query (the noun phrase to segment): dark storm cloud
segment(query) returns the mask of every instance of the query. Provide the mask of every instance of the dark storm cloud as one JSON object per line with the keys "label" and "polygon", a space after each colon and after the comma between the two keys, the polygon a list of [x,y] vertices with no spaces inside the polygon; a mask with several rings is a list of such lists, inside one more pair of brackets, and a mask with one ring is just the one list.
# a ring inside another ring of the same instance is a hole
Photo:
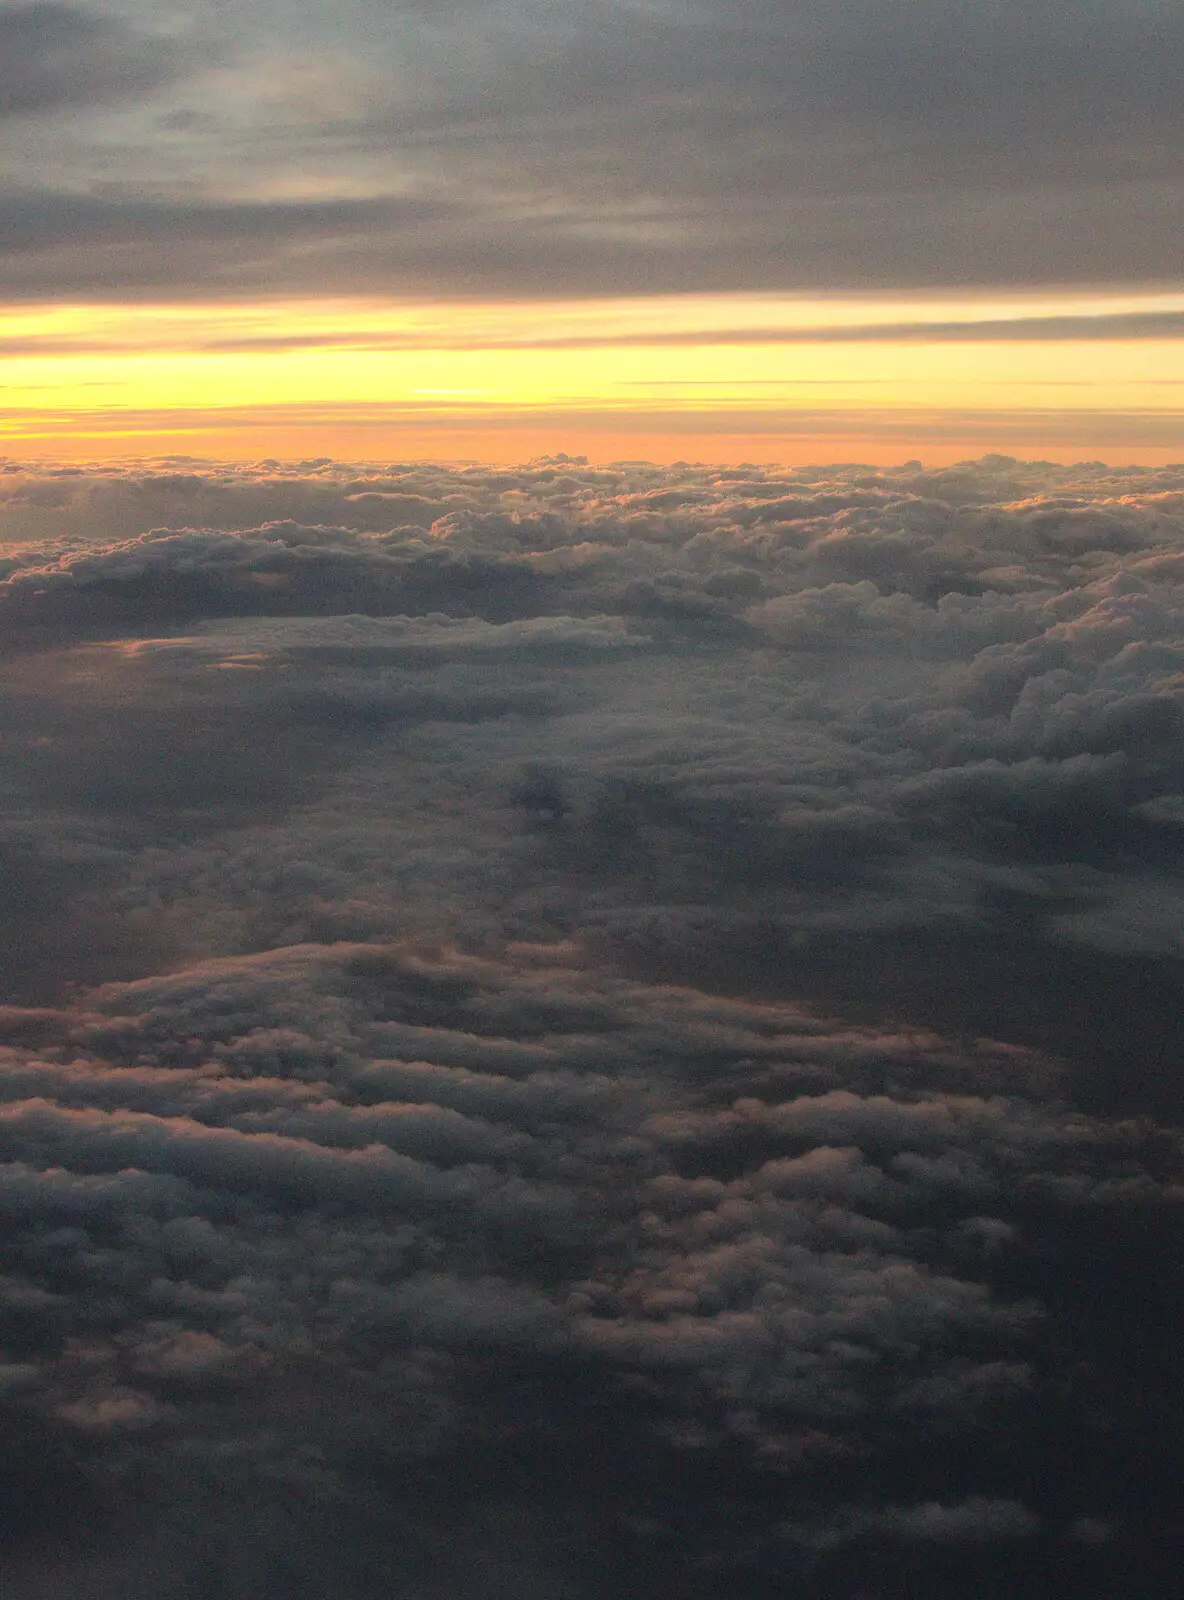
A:
{"label": "dark storm cloud", "polygon": [[[30,153],[10,194],[2,277],[9,294],[107,295],[132,288],[172,294],[351,291],[501,295],[1170,280],[1175,276],[1180,139],[1174,99],[1184,55],[1179,8],[1165,4],[1000,7],[978,0],[971,6],[827,7],[603,7],[449,12],[423,7],[378,17],[369,8],[346,7],[331,33],[313,19],[245,11],[236,18],[238,73],[186,87],[168,123],[164,166],[143,129],[122,129],[100,159],[85,145]],[[252,202],[242,194],[289,191],[293,170],[313,175],[316,193],[348,192],[377,198]],[[42,16],[66,32],[90,29],[65,10],[40,6],[12,16]],[[403,177],[398,194],[382,195],[393,163]]]}
{"label": "dark storm cloud", "polygon": [[0,91],[0,119],[109,104],[143,95],[182,75],[189,67],[184,51],[166,37],[138,33],[119,17],[45,0],[41,3],[0,7],[0,56],[5,64]]}
{"label": "dark storm cloud", "polygon": [[2,483],[0,919],[8,953],[0,1002],[0,1409],[20,1516],[0,1520],[6,1594],[284,1599],[287,1595],[678,1600],[859,1593],[1131,1596],[1151,1600],[1177,1555],[1179,1360],[1181,874],[1184,479],[1182,470],[1026,463],[997,455],[949,469],[614,464],[556,456],[505,469],[408,463],[9,469]]}

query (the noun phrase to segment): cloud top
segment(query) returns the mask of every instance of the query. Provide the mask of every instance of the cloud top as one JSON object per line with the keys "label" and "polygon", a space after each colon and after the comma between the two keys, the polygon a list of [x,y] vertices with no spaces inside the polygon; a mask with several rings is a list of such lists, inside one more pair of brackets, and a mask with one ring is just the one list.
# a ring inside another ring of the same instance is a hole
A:
{"label": "cloud top", "polygon": [[952,469],[609,464],[556,457],[504,469],[408,464],[158,462],[105,471],[8,463],[0,481],[2,783],[0,926],[8,956],[0,1002],[0,1207],[5,1229],[0,1419],[13,1446],[0,1475],[25,1511],[0,1527],[3,1576],[25,1600],[201,1593],[274,1600],[312,1586],[334,1600],[570,1594],[584,1600],[759,1600],[790,1583],[809,1600],[871,1584],[931,1600],[987,1583],[1000,1593],[1152,1594],[1172,1547],[1178,1458],[1175,1326],[1184,1153],[1179,1142],[1184,473],[985,458]]}

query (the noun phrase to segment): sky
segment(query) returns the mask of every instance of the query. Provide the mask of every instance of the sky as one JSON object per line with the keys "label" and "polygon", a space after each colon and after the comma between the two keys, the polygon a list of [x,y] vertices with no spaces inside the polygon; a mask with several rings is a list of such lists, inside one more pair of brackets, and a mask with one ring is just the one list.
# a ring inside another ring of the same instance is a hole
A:
{"label": "sky", "polygon": [[1179,91],[1184,11],[1164,0],[515,3],[242,0],[180,5],[50,2],[0,9],[0,1595],[20,1600],[1160,1600],[1180,1587],[1184,1466],[1184,472]]}
{"label": "sky", "polygon": [[803,6],[792,0],[449,4],[352,0],[331,7],[262,0],[165,5],[37,3],[0,7],[0,448],[24,459],[188,453],[222,459],[412,456],[513,462],[560,450],[606,459],[953,461],[993,450],[1064,461],[1099,457],[1163,464],[1181,456],[1183,287],[1179,270],[1180,132],[1175,93],[1184,59],[1184,21],[1172,0],[959,0]]}
{"label": "sky", "polygon": [[1184,470],[1028,461],[997,453],[953,468],[596,465],[568,454],[513,468],[334,462],[27,464],[0,473],[0,1587],[21,1600],[853,1600],[1162,1600],[1180,1569],[1184,1144],[1179,1023],[1184,974]]}

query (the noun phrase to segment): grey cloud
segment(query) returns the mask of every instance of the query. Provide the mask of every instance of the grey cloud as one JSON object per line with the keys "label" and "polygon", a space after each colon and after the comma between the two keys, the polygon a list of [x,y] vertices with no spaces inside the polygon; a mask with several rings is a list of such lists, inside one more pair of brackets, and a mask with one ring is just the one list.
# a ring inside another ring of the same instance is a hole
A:
{"label": "grey cloud", "polygon": [[[1032,175],[1032,125],[1039,125],[1045,147],[1081,161],[1091,155],[1081,138],[1091,99],[1106,94],[1108,111],[1126,113],[1120,131],[1134,144],[1142,121],[1154,126],[1171,105],[1171,65],[1181,50],[1178,18],[1164,5],[1117,13],[1110,5],[1079,9],[1068,17],[1050,7],[999,12],[997,7],[891,7],[873,19],[862,8],[836,7],[821,15],[802,7],[740,8],[724,17],[709,9],[597,8],[576,27],[541,28],[503,13],[451,83],[445,75],[427,88],[439,132],[473,142],[503,128],[540,127],[561,113],[580,126],[612,110],[626,130],[637,116],[665,114],[667,168],[690,128],[691,96],[697,97],[699,147],[709,157],[683,180],[691,185],[716,178],[730,157],[744,175],[770,177],[777,146],[812,129],[843,134],[868,161],[867,180],[920,147],[936,161],[965,159],[977,146],[1000,163],[1008,154]],[[741,165],[737,137],[742,126],[760,121],[764,146]],[[939,127],[954,141],[943,157],[933,133]],[[514,99],[499,98],[508,80],[520,90]],[[917,175],[923,184],[931,175],[923,165]]]}
{"label": "grey cloud", "polygon": [[1039,1520],[1016,1500],[988,1500],[976,1497],[960,1504],[944,1504],[934,1501],[911,1507],[899,1507],[867,1513],[854,1512],[823,1530],[785,1530],[790,1538],[800,1537],[805,1544],[819,1550],[887,1535],[909,1543],[936,1544],[976,1544],[1033,1538],[1039,1529]]}
{"label": "grey cloud", "polygon": [[[231,1128],[219,1133],[188,1119],[158,1119],[139,1113],[61,1112],[37,1100],[9,1106],[2,1111],[4,1145],[19,1160],[29,1151],[63,1152],[69,1160],[134,1166],[148,1171],[173,1168],[196,1182],[236,1189],[245,1183],[283,1199],[302,1193],[347,1204],[396,1208],[436,1198],[443,1206],[473,1199],[472,1186],[462,1178],[451,1181],[424,1170],[416,1160],[395,1154],[390,1142],[377,1141],[332,1154],[307,1140],[266,1131],[266,1119],[246,1117],[247,1134]],[[316,1118],[295,1116],[291,1122],[302,1130],[316,1125]],[[372,1115],[357,1118],[359,1129],[383,1122]]]}
{"label": "grey cloud", "polygon": [[[1040,1375],[988,1352],[1027,1348],[1044,1311],[981,1278],[984,1262],[961,1244],[974,1228],[1008,1239],[1008,1215],[1036,1239],[1071,1225],[1075,1209],[1132,1204],[1106,1195],[1107,1171],[1150,1159],[1145,1130],[1111,1128],[1036,1101],[936,1096],[920,1101],[842,1092],[710,1112],[685,1085],[686,1061],[711,1040],[718,1074],[788,1069],[787,1052],[834,1078],[890,1058],[901,1071],[950,1046],[934,1039],[850,1031],[786,1007],[729,1002],[692,989],[648,989],[538,947],[502,961],[385,947],[284,949],[92,993],[62,1019],[101,1050],[115,1045],[97,1017],[138,1025],[140,1052],[162,1063],[202,1058],[287,1017],[321,1038],[338,1094],[415,1086],[421,1115],[449,1119],[427,1096],[479,1098],[492,1127],[518,1130],[524,1105],[533,1131],[485,1144],[491,1167],[460,1179],[394,1156],[382,1104],[347,1111],[379,1141],[365,1153],[366,1178],[325,1117],[322,1084],[226,1075],[219,1069],[14,1055],[4,1065],[9,1093],[37,1085],[52,1098],[8,1103],[1,1118],[0,1204],[13,1235],[7,1302],[26,1404],[126,1476],[146,1447],[165,1484],[200,1486],[207,1472],[253,1473],[266,1550],[288,1504],[312,1496],[356,1520],[410,1462],[419,1476],[460,1470],[500,1407],[497,1371],[508,1363],[529,1384],[560,1361],[541,1433],[505,1413],[515,1451],[545,1452],[580,1421],[563,1422],[563,1372],[609,1407],[624,1449],[658,1452],[699,1496],[694,1460],[762,1458],[811,1484],[808,1461],[888,1448],[866,1387],[933,1439],[993,1425],[1028,1402]],[[846,1544],[969,1547],[1029,1537],[1036,1517],[996,1488],[952,1501],[921,1475],[913,1505],[894,1498],[763,1531],[769,1561],[826,1560]],[[368,970],[414,994],[434,990],[442,1018],[511,1056],[502,1029],[545,1005],[569,1022],[547,1045],[561,1072],[476,1075],[445,1064],[464,1032],[453,1026],[417,1030],[418,1061],[365,1061],[365,1041],[388,991],[356,982]],[[735,1139],[738,1115],[762,1125],[787,1156],[736,1148],[735,1177],[687,1179],[663,1155],[672,1120]],[[214,1498],[225,1554],[179,1533],[162,1582],[180,1583],[200,1548],[231,1585],[245,1528]],[[511,1192],[524,1157],[562,1201],[540,1234]],[[299,1140],[243,1118],[246,1103],[312,1112]],[[574,1558],[627,1562],[627,1538],[582,1530]],[[647,1518],[671,1516],[664,1494],[633,1479],[626,1490]],[[375,1557],[414,1536],[414,1502],[374,1544]],[[745,1583],[743,1559],[709,1517],[714,1553]],[[1061,1151],[1073,1183],[1041,1189],[1053,1151]],[[1168,1205],[1168,1191],[1144,1168],[1143,1209]],[[1017,1174],[1050,1199],[1045,1220],[1014,1186]],[[622,1377],[647,1396],[641,1420],[615,1386]],[[677,1560],[664,1593],[683,1592],[695,1569]],[[379,1430],[401,1416],[396,1435],[367,1466]],[[485,1502],[477,1473],[463,1503],[479,1518]],[[649,1129],[635,1118],[639,1100],[664,1108]],[[375,1593],[342,1562],[333,1581]],[[293,1429],[316,1451],[283,1456]],[[137,1538],[145,1571],[164,1559]],[[617,1061],[614,1074],[588,1072],[595,1059]],[[152,1101],[155,1111],[98,1109]],[[951,1184],[943,1166],[979,1179]]]}
{"label": "grey cloud", "polygon": [[[945,471],[534,462],[512,470],[313,462],[3,473],[3,923],[10,954],[0,998],[0,1208],[6,1227],[0,1409],[28,1488],[25,1526],[0,1521],[0,1564],[14,1594],[284,1596],[312,1581],[334,1599],[569,1593],[583,1600],[758,1600],[791,1584],[808,1600],[872,1586],[934,1600],[965,1588],[1052,1594],[1066,1572],[1082,1597],[1153,1594],[1178,1485],[1176,1298],[1179,1294],[1180,690],[1181,470],[1027,463],[996,456]],[[90,928],[121,935],[97,962]]]}
{"label": "grey cloud", "polygon": [[[287,18],[241,17],[243,41],[262,30],[323,72],[366,80],[332,109],[261,97],[249,69],[226,105],[214,94],[191,160],[208,200],[195,201],[178,186],[175,144],[158,182],[147,179],[156,152],[141,141],[126,169],[131,194],[100,194],[92,149],[73,144],[65,185],[59,156],[30,151],[26,191],[9,194],[3,278],[12,296],[61,290],[102,297],[118,288],[181,295],[320,290],[509,295],[985,283],[1172,282],[1179,148],[1174,99],[1184,38],[1171,6],[1106,4],[1012,9],[985,5],[826,9],[584,7],[547,13],[490,7],[477,17],[348,15],[315,45]],[[255,203],[237,199],[251,179],[285,177],[295,160],[337,184],[362,180],[369,195],[393,160],[415,177],[413,193],[374,199]]]}
{"label": "grey cloud", "polygon": [[0,90],[0,119],[119,102],[151,92],[190,70],[189,52],[182,44],[161,34],[138,33],[120,17],[47,0],[0,8],[0,50],[6,62],[4,82]]}
{"label": "grey cloud", "polygon": [[[261,618],[243,624],[207,624],[191,636],[144,642],[141,649],[244,661],[279,653],[305,657],[374,659],[385,657],[414,664],[459,658],[481,660],[506,655],[514,659],[537,657],[545,659],[616,653],[646,646],[646,636],[628,631],[620,617],[540,617],[495,625],[476,618],[460,619],[437,613],[421,619],[404,616],[380,619],[362,615],[291,619]],[[35,586],[47,580],[38,574],[27,580]]]}
{"label": "grey cloud", "polygon": [[[473,295],[507,299],[663,292],[853,290],[1117,283],[1157,286],[1173,280],[1177,191],[1166,178],[1139,184],[1045,183],[975,194],[973,208],[960,195],[961,183],[902,196],[877,189],[845,197],[739,189],[714,206],[703,195],[654,203],[641,217],[629,183],[619,204],[602,218],[577,196],[556,217],[503,210],[483,195],[464,205],[447,192],[438,200],[288,202],[124,200],[12,190],[0,203],[8,246],[0,254],[4,291],[14,300],[42,300],[49,291],[100,301],[134,291],[172,300],[238,299],[245,295],[316,294],[330,281],[336,294]],[[752,129],[737,129],[735,165],[742,165]],[[496,163],[499,174],[522,155],[509,141]],[[535,180],[545,192],[557,179],[545,171]],[[674,179],[659,172],[646,190]]]}

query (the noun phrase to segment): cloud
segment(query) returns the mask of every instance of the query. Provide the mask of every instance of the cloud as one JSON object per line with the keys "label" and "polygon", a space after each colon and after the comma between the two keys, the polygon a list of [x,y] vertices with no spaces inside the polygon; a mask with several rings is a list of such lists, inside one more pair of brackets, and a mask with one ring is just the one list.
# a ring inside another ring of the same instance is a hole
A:
{"label": "cloud", "polygon": [[185,47],[163,33],[139,33],[119,17],[46,0],[0,8],[0,48],[7,65],[0,93],[0,118],[5,119],[113,103],[145,95],[191,70]]}
{"label": "cloud", "polygon": [[1031,1539],[1037,1532],[1038,1520],[1017,1501],[975,1498],[956,1505],[929,1502],[912,1507],[897,1507],[863,1516],[857,1513],[821,1532],[810,1531],[805,1541],[821,1548],[872,1539],[879,1535],[891,1535],[907,1543],[947,1545],[974,1544]]}
{"label": "cloud", "polygon": [[551,9],[403,7],[380,18],[368,4],[338,8],[332,23],[251,4],[237,10],[220,69],[161,96],[156,120],[125,100],[169,79],[168,42],[62,6],[36,5],[6,12],[21,66],[10,92],[14,111],[118,100],[80,126],[63,116],[20,131],[21,182],[7,194],[3,279],[9,295],[155,293],[168,300],[198,294],[374,292],[534,295],[980,284],[1171,281],[1180,147],[1174,99],[1183,42],[1176,8],[1163,3],[1015,9],[934,2],[923,7],[743,7],[563,6]]}
{"label": "cloud", "polygon": [[[203,1493],[208,1474],[250,1472],[264,1550],[274,1549],[288,1504],[308,1496],[362,1520],[410,1463],[418,1475],[458,1471],[522,1383],[543,1384],[544,1411],[506,1424],[516,1452],[576,1448],[585,1422],[564,1411],[567,1382],[598,1395],[624,1448],[668,1455],[695,1496],[706,1491],[718,1453],[740,1451],[742,1483],[766,1470],[810,1475],[809,1462],[885,1452],[899,1416],[933,1440],[998,1428],[1043,1383],[1035,1334],[1050,1315],[990,1268],[1089,1216],[1163,1215],[1172,1196],[1151,1170],[1146,1130],[1113,1128],[1038,1100],[936,1095],[920,1100],[838,1089],[802,1097],[788,1087],[807,1068],[833,1082],[926,1066],[934,1051],[973,1062],[939,1040],[848,1030],[800,1011],[627,982],[553,949],[524,949],[502,961],[401,947],[349,945],[278,950],[94,991],[59,1017],[83,1054],[11,1052],[0,1065],[0,1201],[11,1243],[3,1289],[14,1349],[15,1414],[44,1417],[122,1481],[149,1448],[175,1545],[169,1558],[139,1536],[138,1560],[176,1585],[199,1559],[233,1585],[245,1529],[220,1494],[209,1502],[225,1551],[191,1533],[173,1493]],[[824,1563],[846,1547],[977,1548],[1031,1537],[1038,1513],[1000,1492],[939,1499],[918,1457],[915,1505],[873,1502],[767,1529],[770,1559]],[[415,1059],[367,1059],[395,995],[437,1007],[440,1026],[418,1025]],[[257,1076],[251,1043],[298,1019],[322,1051],[317,1082],[292,1052],[278,1077]],[[791,1096],[703,1109],[699,1056],[710,1040],[716,1083],[741,1075]],[[571,1559],[628,1563],[629,1537],[580,1525]],[[577,1517],[612,1515],[613,1489],[576,1469]],[[477,1073],[450,1064],[463,1037],[502,1053],[505,1071]],[[687,1176],[687,1137],[730,1152],[720,1177]],[[633,1514],[661,1523],[678,1512],[661,1489],[632,1482]],[[549,1016],[546,1064],[511,1031]],[[415,1538],[415,1507],[402,1509],[374,1549]],[[731,1565],[738,1557],[712,1520],[706,1548]],[[372,1593],[343,1559],[333,1577],[349,1593]],[[462,1501],[471,1520],[487,1503],[478,1478]],[[379,1430],[399,1415],[399,1433],[373,1457]],[[320,1530],[303,1559],[327,1560]],[[280,1571],[264,1562],[257,1581],[277,1585]],[[671,1569],[672,1594],[694,1568]],[[628,1389],[649,1396],[640,1416]],[[1128,1187],[1108,1184],[1122,1162]]]}
{"label": "cloud", "polygon": [[[552,334],[539,331],[510,337],[492,331],[459,333],[438,329],[409,331],[365,326],[344,331],[209,334],[189,328],[174,335],[171,347],[191,351],[241,354],[307,350],[536,350],[681,346],[692,347],[880,342],[1073,341],[1096,339],[1172,339],[1184,332],[1184,314],[1178,310],[1107,311],[1093,313],[1019,314],[1001,319],[979,316],[947,321],[917,320],[855,324],[742,326],[688,329],[654,328],[648,331]],[[0,337],[0,352],[11,356],[122,353],[137,347],[126,336],[99,332],[82,335],[19,334]]]}
{"label": "cloud", "polygon": [[509,471],[394,462],[17,468],[0,476],[5,980],[0,1002],[0,1207],[5,1233],[0,1411],[26,1513],[0,1524],[0,1566],[14,1595],[284,1594],[311,1581],[340,1600],[489,1593],[756,1600],[790,1582],[806,1597],[902,1583],[924,1600],[986,1582],[1009,1594],[1065,1570],[1082,1596],[1153,1592],[1177,1470],[1175,1319],[1184,1164],[1179,1135],[1181,471],[985,459],[945,471],[535,461]]}

